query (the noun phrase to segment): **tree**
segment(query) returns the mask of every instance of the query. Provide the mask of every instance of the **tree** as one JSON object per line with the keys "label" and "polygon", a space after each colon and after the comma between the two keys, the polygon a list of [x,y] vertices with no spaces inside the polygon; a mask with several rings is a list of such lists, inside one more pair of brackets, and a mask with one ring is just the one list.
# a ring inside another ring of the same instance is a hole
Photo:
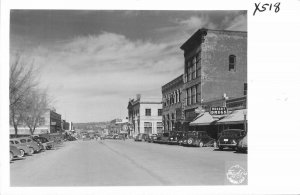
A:
{"label": "tree", "polygon": [[40,126],[39,125],[39,122],[41,118],[45,113],[48,109],[50,106],[50,99],[48,94],[46,90],[43,90],[36,88],[32,90],[31,90],[29,94],[25,99],[25,101],[24,101],[26,105],[23,111],[23,119],[26,124],[30,130],[30,134],[34,134],[36,127]]}
{"label": "tree", "polygon": [[24,102],[25,98],[29,93],[37,84],[36,79],[35,81],[37,71],[34,68],[32,63],[30,64],[26,62],[22,59],[21,55],[17,54],[13,57],[11,64],[10,65],[9,85],[10,115],[10,121],[13,126],[15,130],[15,135],[19,134],[18,133],[18,125],[22,122],[23,118]]}

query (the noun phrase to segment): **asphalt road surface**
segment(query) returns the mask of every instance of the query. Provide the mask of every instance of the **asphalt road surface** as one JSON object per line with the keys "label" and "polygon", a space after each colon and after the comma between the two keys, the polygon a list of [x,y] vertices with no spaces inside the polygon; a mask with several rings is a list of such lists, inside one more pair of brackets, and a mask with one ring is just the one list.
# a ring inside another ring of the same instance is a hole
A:
{"label": "asphalt road surface", "polygon": [[220,185],[229,184],[226,174],[230,167],[237,164],[247,170],[247,154],[239,153],[232,151],[219,151],[212,148],[185,147],[173,145],[158,144],[143,142],[135,142],[132,140],[106,140],[101,142],[93,140],[87,141],[78,140],[73,142],[66,142],[55,150],[46,151],[26,157],[25,159],[15,160],[10,164],[11,186],[150,186],[173,185]]}

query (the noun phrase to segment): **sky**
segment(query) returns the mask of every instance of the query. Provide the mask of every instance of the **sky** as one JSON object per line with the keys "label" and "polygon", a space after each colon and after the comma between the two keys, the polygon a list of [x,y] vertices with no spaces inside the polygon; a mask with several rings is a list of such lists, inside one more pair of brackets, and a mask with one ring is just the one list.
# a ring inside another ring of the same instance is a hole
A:
{"label": "sky", "polygon": [[183,51],[179,48],[191,35],[201,28],[228,30],[247,31],[247,11],[180,11],[102,10],[11,10],[10,17],[10,54],[12,60],[16,53],[20,53],[25,61],[32,62],[39,70],[40,87],[47,89],[52,99],[53,106],[63,119],[74,122],[98,122],[127,117],[127,107],[129,98],[135,98],[137,93],[149,97],[161,97],[161,86],[167,83],[183,73],[184,62]]}

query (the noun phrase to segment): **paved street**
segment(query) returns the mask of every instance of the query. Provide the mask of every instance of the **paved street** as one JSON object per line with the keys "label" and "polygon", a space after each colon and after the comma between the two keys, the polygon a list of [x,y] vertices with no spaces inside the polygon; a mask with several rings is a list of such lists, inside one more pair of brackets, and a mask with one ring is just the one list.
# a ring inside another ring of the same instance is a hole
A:
{"label": "paved street", "polygon": [[48,151],[26,157],[24,160],[16,160],[11,163],[11,186],[101,186],[156,185],[221,185],[226,184],[226,174],[228,167],[238,162],[242,167],[246,168],[247,154],[242,154],[231,151],[219,151],[212,148],[195,148],[139,142],[135,142],[131,140],[106,140],[101,142],[92,140],[90,141],[80,141],[66,142],[60,147],[55,150]]}

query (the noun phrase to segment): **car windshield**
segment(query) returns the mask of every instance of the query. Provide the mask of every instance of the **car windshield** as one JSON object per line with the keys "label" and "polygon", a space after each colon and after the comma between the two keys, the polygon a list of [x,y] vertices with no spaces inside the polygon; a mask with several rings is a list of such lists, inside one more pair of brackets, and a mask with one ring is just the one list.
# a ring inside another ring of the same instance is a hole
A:
{"label": "car windshield", "polygon": [[197,136],[197,132],[188,132],[187,136],[188,135],[190,137],[192,137]]}
{"label": "car windshield", "polygon": [[229,130],[227,131],[223,131],[222,134],[224,136],[238,136],[242,134],[240,133],[244,131],[233,130]]}

